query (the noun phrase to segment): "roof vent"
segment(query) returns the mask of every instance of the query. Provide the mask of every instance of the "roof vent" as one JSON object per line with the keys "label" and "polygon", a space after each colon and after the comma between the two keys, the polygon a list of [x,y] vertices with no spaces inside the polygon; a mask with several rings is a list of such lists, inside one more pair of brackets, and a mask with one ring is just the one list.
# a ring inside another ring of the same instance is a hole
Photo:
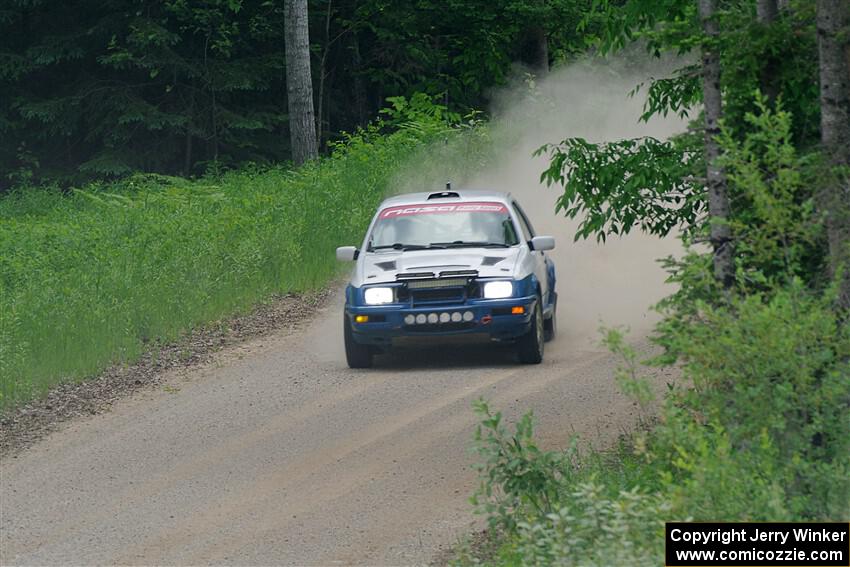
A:
{"label": "roof vent", "polygon": [[458,198],[460,197],[459,193],[452,191],[443,191],[441,192],[431,193],[427,198],[428,200],[448,198]]}

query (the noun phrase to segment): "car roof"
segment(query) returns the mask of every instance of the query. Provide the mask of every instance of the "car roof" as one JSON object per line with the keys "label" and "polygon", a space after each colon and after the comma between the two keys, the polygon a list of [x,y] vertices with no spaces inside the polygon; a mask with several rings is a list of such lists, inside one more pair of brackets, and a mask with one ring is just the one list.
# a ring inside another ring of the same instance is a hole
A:
{"label": "car roof", "polygon": [[430,203],[428,204],[443,203],[479,201],[483,200],[500,202],[510,204],[511,197],[509,193],[487,190],[456,190],[452,189],[442,191],[410,193],[395,196],[385,199],[381,204],[379,208],[381,209],[388,206],[394,206]]}

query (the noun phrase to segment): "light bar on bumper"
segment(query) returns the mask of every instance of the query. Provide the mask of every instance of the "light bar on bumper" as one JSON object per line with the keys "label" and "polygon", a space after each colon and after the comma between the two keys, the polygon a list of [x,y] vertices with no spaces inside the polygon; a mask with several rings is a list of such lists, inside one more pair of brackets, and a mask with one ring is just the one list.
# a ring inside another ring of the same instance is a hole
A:
{"label": "light bar on bumper", "polygon": [[409,314],[404,317],[404,322],[406,325],[437,324],[441,324],[465,322],[471,322],[474,318],[474,313],[468,310],[466,311],[459,311],[438,313],[434,312],[426,314],[422,313],[417,315]]}

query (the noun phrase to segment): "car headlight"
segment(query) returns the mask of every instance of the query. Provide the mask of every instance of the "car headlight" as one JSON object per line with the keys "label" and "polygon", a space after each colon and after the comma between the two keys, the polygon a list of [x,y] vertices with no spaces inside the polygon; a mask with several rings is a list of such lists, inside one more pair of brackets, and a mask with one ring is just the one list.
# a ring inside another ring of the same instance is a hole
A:
{"label": "car headlight", "polygon": [[371,287],[364,290],[364,297],[365,303],[369,305],[375,305],[391,303],[393,302],[393,289],[388,287]]}
{"label": "car headlight", "polygon": [[511,281],[494,281],[492,282],[486,282],[483,287],[483,295],[485,299],[498,299],[511,297],[513,293],[513,286]]}

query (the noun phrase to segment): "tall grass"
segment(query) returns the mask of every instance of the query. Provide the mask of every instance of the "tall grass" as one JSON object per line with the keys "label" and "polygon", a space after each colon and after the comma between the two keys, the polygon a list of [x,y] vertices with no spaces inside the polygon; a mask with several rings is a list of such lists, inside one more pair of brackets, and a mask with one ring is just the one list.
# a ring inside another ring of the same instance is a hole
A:
{"label": "tall grass", "polygon": [[358,242],[378,201],[397,186],[399,172],[411,170],[411,162],[427,160],[429,144],[454,137],[460,129],[449,127],[441,110],[425,101],[397,101],[389,117],[335,146],[332,156],[297,170],[282,168],[241,171],[195,181],[157,176],[137,176],[119,183],[95,185],[63,194],[50,188],[26,188],[0,200],[0,408],[28,399],[60,381],[93,375],[112,363],[134,360],[154,341],[170,341],[192,327],[244,309],[276,292],[303,291],[325,284],[338,270],[333,248]]}

